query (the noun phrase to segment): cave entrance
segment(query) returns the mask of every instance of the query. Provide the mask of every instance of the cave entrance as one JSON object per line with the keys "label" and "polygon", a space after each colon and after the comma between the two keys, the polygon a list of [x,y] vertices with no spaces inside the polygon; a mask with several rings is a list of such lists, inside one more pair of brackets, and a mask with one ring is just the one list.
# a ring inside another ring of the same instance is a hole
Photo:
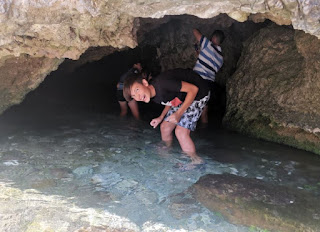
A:
{"label": "cave entrance", "polygon": [[[311,231],[319,227],[319,175],[320,159],[305,152],[277,144],[257,140],[223,130],[194,131],[193,135],[199,157],[205,162],[198,162],[182,153],[176,140],[170,150],[163,147],[159,130],[153,130],[147,122],[161,110],[158,105],[140,104],[144,121],[131,120],[131,116],[123,120],[118,119],[119,109],[116,97],[116,84],[120,75],[139,59],[154,75],[161,71],[177,67],[192,68],[196,59],[193,46],[192,28],[197,28],[208,37],[214,28],[224,29],[228,37],[223,45],[225,64],[216,80],[222,89],[217,98],[222,104],[212,103],[210,118],[219,124],[223,115],[225,105],[224,100],[226,81],[235,70],[242,48],[242,43],[252,34],[269,23],[255,24],[251,22],[239,23],[222,15],[214,19],[204,20],[189,16],[171,16],[159,20],[139,19],[141,27],[138,33],[139,47],[112,52],[113,48],[91,48],[77,61],[66,60],[57,71],[51,73],[37,89],[31,92],[21,104],[13,107],[1,116],[16,127],[6,133],[0,120],[0,178],[1,182],[0,215],[10,215],[3,218],[4,231],[40,230],[65,231],[208,231],[263,231],[268,230],[291,231],[298,227]],[[104,53],[108,55],[95,61]]]}
{"label": "cave entrance", "polygon": [[[61,65],[57,71],[51,73],[37,89],[28,94],[23,103],[13,107],[4,114],[11,118],[14,111],[18,115],[32,115],[42,113],[53,115],[57,113],[70,113],[75,111],[90,113],[111,113],[118,114],[120,109],[116,99],[116,85],[119,77],[131,67],[135,62],[140,61],[143,65],[152,75],[156,75],[163,71],[174,68],[193,68],[197,57],[193,46],[195,42],[192,32],[193,27],[198,29],[209,38],[213,30],[220,29],[225,32],[226,38],[222,46],[224,57],[224,65],[217,75],[216,80],[216,91],[211,94],[211,100],[209,104],[209,112],[210,124],[220,128],[226,105],[226,82],[235,70],[237,62],[241,54],[242,44],[248,37],[261,28],[271,23],[267,21],[263,23],[254,23],[249,21],[240,23],[223,14],[211,19],[201,19],[190,15],[174,16],[167,16],[161,19],[149,19],[139,18],[139,29],[137,33],[138,46],[133,49],[128,48],[117,52],[112,48],[89,48],[77,61],[67,60]],[[161,111],[161,107],[151,104],[139,103],[139,107],[142,112],[143,120],[149,120]]]}

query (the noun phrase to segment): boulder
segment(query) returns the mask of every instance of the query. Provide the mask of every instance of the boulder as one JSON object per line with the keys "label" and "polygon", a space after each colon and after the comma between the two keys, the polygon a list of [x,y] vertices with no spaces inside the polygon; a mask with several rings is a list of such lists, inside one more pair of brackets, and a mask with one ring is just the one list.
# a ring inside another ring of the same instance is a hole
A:
{"label": "boulder", "polygon": [[197,200],[210,210],[221,213],[224,217],[232,223],[244,225],[250,227],[256,227],[273,231],[292,232],[300,232],[304,231],[313,232],[320,231],[320,204],[317,198],[310,193],[300,190],[268,183],[261,180],[249,178],[228,174],[217,175],[209,174],[200,178],[191,188],[194,193]]}

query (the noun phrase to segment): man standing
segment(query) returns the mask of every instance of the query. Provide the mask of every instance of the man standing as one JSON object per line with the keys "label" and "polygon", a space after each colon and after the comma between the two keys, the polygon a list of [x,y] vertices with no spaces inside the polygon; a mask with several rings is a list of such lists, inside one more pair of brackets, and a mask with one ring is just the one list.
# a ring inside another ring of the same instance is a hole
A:
{"label": "man standing", "polygon": [[[215,30],[212,35],[211,40],[209,40],[204,36],[203,36],[199,30],[193,28],[193,33],[195,38],[200,44],[200,48],[197,52],[198,54],[198,58],[193,70],[200,75],[203,79],[207,81],[210,87],[211,93],[213,96],[215,77],[217,72],[219,71],[223,64],[223,60],[222,51],[220,45],[223,41],[225,37],[223,32],[220,30]],[[208,104],[203,110],[201,118],[201,123],[208,124]]]}

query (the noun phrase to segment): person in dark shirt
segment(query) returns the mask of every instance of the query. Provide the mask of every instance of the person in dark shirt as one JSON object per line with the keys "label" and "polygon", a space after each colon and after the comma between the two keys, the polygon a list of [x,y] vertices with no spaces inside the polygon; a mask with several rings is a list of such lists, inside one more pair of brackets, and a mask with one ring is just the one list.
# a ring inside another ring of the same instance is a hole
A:
{"label": "person in dark shirt", "polygon": [[203,79],[191,69],[174,69],[162,73],[148,81],[138,74],[132,75],[125,80],[123,92],[125,99],[128,101],[132,99],[149,103],[151,100],[159,104],[165,105],[164,109],[159,117],[152,119],[150,124],[154,129],[161,123],[160,129],[162,139],[168,146],[172,144],[173,138],[172,132],[175,131],[175,134],[183,151],[192,158],[193,163],[201,163],[202,161],[196,154],[195,146],[190,136],[190,132],[195,130],[199,118],[205,105],[206,105],[210,97],[209,87]]}
{"label": "person in dark shirt", "polygon": [[128,111],[128,105],[131,111],[131,112],[135,119],[140,119],[140,117],[138,105],[136,101],[135,100],[127,101],[125,99],[123,95],[123,84],[126,78],[132,74],[134,74],[141,73],[142,69],[141,63],[135,63],[127,72],[121,75],[117,84],[117,94],[116,94],[118,102],[120,106],[120,116],[123,117],[127,115]]}

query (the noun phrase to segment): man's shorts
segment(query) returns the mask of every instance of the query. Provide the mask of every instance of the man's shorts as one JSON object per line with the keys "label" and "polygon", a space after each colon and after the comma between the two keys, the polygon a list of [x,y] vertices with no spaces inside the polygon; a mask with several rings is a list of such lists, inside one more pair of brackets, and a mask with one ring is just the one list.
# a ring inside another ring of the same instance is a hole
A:
{"label": "man's shorts", "polygon": [[126,100],[123,95],[123,90],[117,90],[117,94],[116,94],[118,102],[119,101],[126,101]]}
{"label": "man's shorts", "polygon": [[[182,116],[180,120],[177,124],[178,125],[185,128],[190,130],[193,131],[196,129],[197,122],[199,119],[204,108],[208,102],[210,98],[210,91],[209,94],[201,99],[197,101],[192,101],[194,102],[190,105]],[[174,113],[180,108],[182,104],[178,105],[180,106],[175,107],[171,107],[167,114],[166,115],[164,120],[167,121],[167,118]]]}

